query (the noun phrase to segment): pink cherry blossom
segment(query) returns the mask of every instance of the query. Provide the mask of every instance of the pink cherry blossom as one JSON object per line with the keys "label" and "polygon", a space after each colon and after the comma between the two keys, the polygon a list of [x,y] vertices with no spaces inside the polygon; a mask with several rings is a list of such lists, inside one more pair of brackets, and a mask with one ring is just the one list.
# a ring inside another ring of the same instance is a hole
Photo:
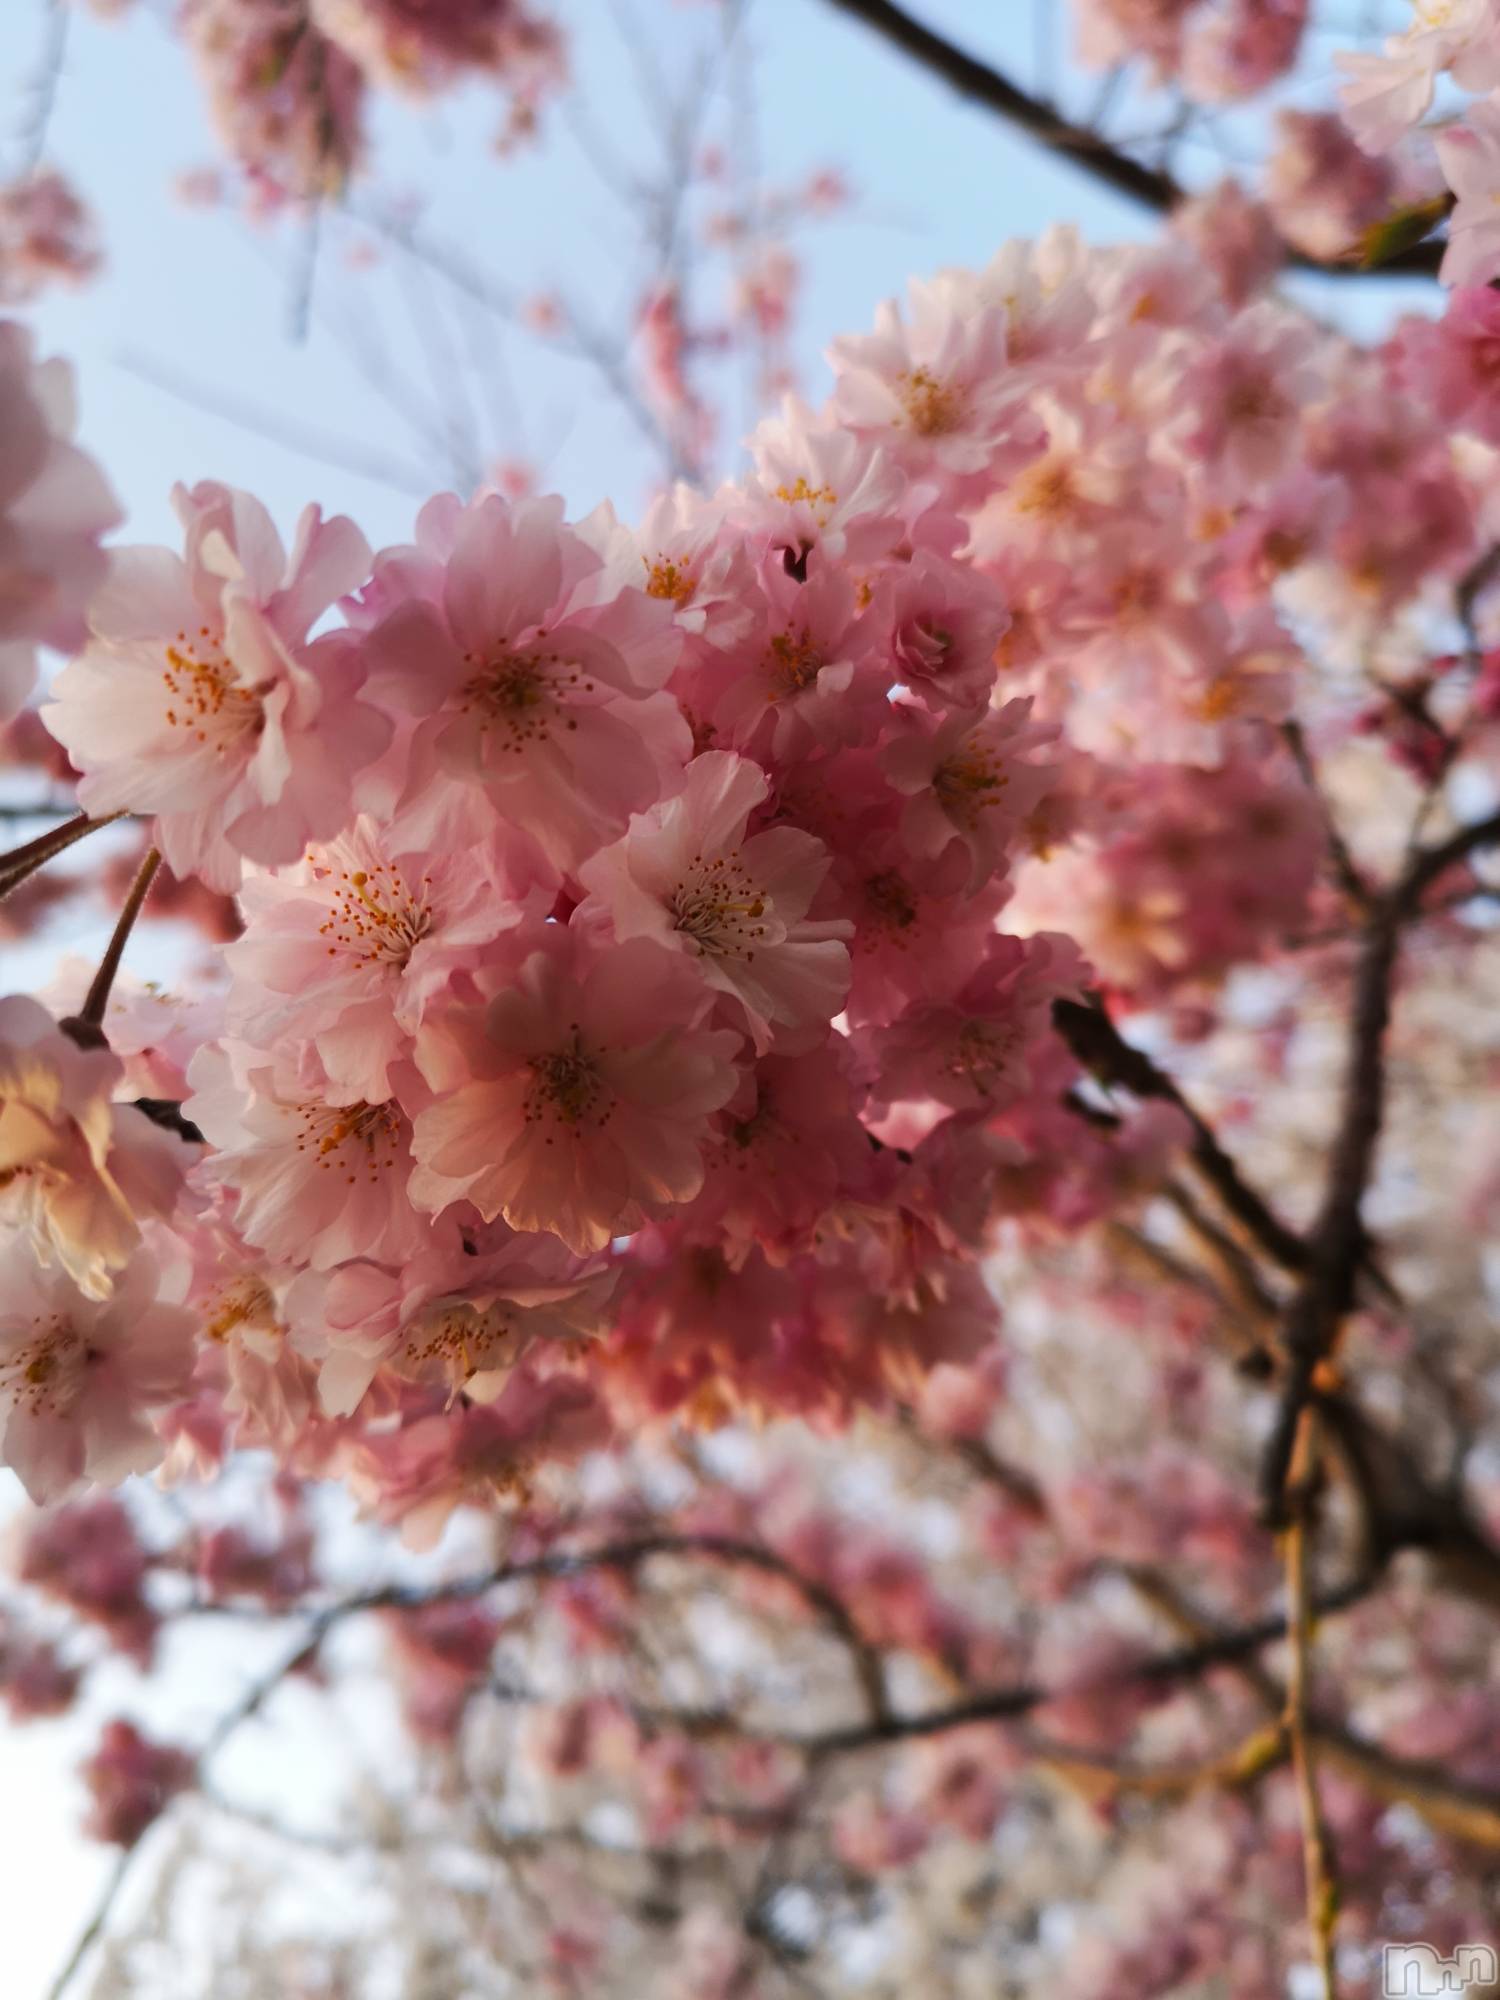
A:
{"label": "pink cherry blossom", "polygon": [[133,1847],[175,1794],[191,1785],[195,1772],[194,1760],[183,1751],[151,1741],[128,1720],[116,1719],[106,1726],[96,1749],[81,1770],[93,1802],[85,1831],[96,1839],[126,1848]]}
{"label": "pink cherry blossom", "polygon": [[24,304],[53,282],[83,283],[96,274],[102,261],[93,217],[62,173],[43,167],[0,188],[0,299],[7,304]]}
{"label": "pink cherry blossom", "polygon": [[898,508],[906,482],[891,456],[831,421],[821,421],[790,397],[780,419],[762,421],[753,439],[754,468],[735,498],[732,517],[794,569],[805,572],[808,556],[816,548],[825,558],[864,562],[885,553],[902,537]]}
{"label": "pink cherry blossom", "polygon": [[957,710],[935,725],[910,706],[897,706],[899,733],[894,733],[882,759],[893,787],[908,798],[902,831],[914,854],[935,861],[955,842],[970,855],[970,886],[975,889],[997,870],[1002,855],[1048,787],[1046,769],[1026,760],[1049,736],[1030,721],[1031,703],[1020,699],[981,714]]}
{"label": "pink cherry blossom", "polygon": [[1470,106],[1461,120],[1443,130],[1434,142],[1447,184],[1458,199],[1449,222],[1448,246],[1441,270],[1442,282],[1454,286],[1482,285],[1490,281],[1500,269],[1500,143],[1500,98],[1490,97]]}
{"label": "pink cherry blossom", "polygon": [[99,538],[121,519],[117,503],[97,466],[71,442],[75,421],[71,373],[60,361],[35,362],[30,334],[13,321],[0,321],[0,723],[19,712],[35,681],[37,642],[69,647],[82,639],[84,605],[106,569]]}
{"label": "pink cherry blossom", "polygon": [[1026,378],[1014,376],[1007,366],[1007,317],[1002,306],[977,307],[957,288],[941,281],[912,285],[909,324],[892,301],[878,308],[874,334],[836,340],[828,353],[837,377],[833,408],[855,434],[878,440],[896,462],[918,478],[930,470],[960,482],[982,475],[1001,476],[1032,455],[1042,442],[1042,430],[1025,400]]}
{"label": "pink cherry blossom", "polygon": [[184,1114],[208,1137],[214,1153],[200,1171],[205,1185],[227,1188],[236,1197],[235,1226],[245,1240],[282,1262],[322,1269],[353,1257],[402,1258],[416,1252],[425,1231],[407,1196],[412,1167],[410,1120],[395,1099],[342,1101],[328,1088],[278,1074],[273,1062],[248,1045],[233,1041],[202,1048],[190,1066]]}
{"label": "pink cherry blossom", "polygon": [[15,997],[0,1001],[0,1221],[20,1231],[43,1266],[58,1265],[89,1297],[108,1297],[115,1275],[139,1245],[138,1213],[166,1213],[174,1205],[188,1159],[187,1148],[131,1107],[113,1105],[111,1095],[122,1074],[120,1062],[104,1050],[83,1050],[32,1000]]}
{"label": "pink cherry blossom", "polygon": [[999,936],[964,987],[949,999],[917,1002],[891,1024],[868,1032],[864,1039],[875,1098],[886,1106],[902,1098],[929,1098],[957,1110],[998,1110],[1020,1095],[1028,1080],[1028,1052],[1046,1036],[1052,1000],[1077,993],[1085,978],[1082,960],[1067,939],[1039,934],[1028,940]]}
{"label": "pink cherry blossom", "polygon": [[827,872],[830,858],[817,840],[791,826],[774,827],[747,837],[747,821],[769,792],[768,780],[758,765],[728,752],[708,752],[691,762],[678,796],[634,818],[624,839],[583,865],[579,878],[590,894],[577,913],[577,923],[606,922],[616,939],[647,938],[690,955],[707,985],[732,997],[743,1008],[758,1048],[768,1046],[774,1031],[820,1031],[838,1011],[847,990],[849,924],[844,919],[809,920],[807,913]]}
{"label": "pink cherry blossom", "polygon": [[308,842],[337,832],[348,816],[352,776],[384,748],[390,725],[357,695],[361,676],[358,654],[332,636],[308,644],[306,631],[330,603],[364,576],[370,556],[362,536],[343,516],[324,523],[316,507],[304,514],[290,559],[260,503],[228,488],[207,484],[173,494],[186,534],[186,560],[159,549],[118,550],[90,609],[91,643],[59,676],[44,718],[83,773],[78,796],[90,812],[136,811],[155,815],[155,840],[178,875],[199,874],[212,888],[235,889],[245,860],[273,863],[295,860]]}
{"label": "pink cherry blossom", "polygon": [[433,1017],[419,1040],[418,1061],[437,1098],[415,1120],[414,1147],[420,1166],[412,1196],[431,1210],[465,1197],[489,1220],[499,1213],[517,1231],[552,1231],[577,1251],[591,1251],[697,1193],[703,1178],[702,1149],[709,1117],[735,1090],[738,1035],[702,1025],[713,996],[685,957],[642,935],[616,945],[589,944],[575,929],[545,926],[533,934],[501,991],[488,1004]]}
{"label": "pink cherry blossom", "polygon": [[309,853],[295,869],[248,877],[240,894],[248,932],[224,954],[233,978],[227,1017],[232,1032],[264,1048],[292,1041],[313,1044],[332,1091],[378,1103],[392,1095],[391,1068],[408,1056],[426,1010],[477,952],[527,917],[543,918],[554,900],[555,885],[519,844],[495,841],[482,853],[412,848],[361,815],[346,833]]}
{"label": "pink cherry blossom", "polygon": [[[689,736],[672,700],[656,692],[671,672],[680,648],[671,599],[648,595],[645,579],[598,597],[601,557],[564,523],[560,501],[536,499],[515,507],[492,495],[434,521],[449,549],[436,574],[429,555],[417,594],[395,601],[362,642],[377,693],[395,710],[413,718],[406,798],[428,797],[438,775],[478,789],[504,819],[533,831],[550,858],[567,867],[622,830],[630,812],[645,808],[689,754]],[[399,582],[381,585],[388,603]]]}
{"label": "pink cherry blossom", "polygon": [[401,1272],[360,1260],[299,1277],[288,1290],[287,1310],[303,1351],[320,1357],[319,1394],[329,1415],[344,1415],[356,1408],[380,1366],[483,1403],[500,1396],[513,1369],[539,1343],[554,1342],[571,1351],[596,1333],[615,1275],[598,1263],[578,1258],[553,1236],[519,1235],[497,1222],[476,1233],[439,1239],[408,1261]]}
{"label": "pink cherry blossom", "polygon": [[1336,114],[1282,110],[1276,116],[1277,142],[1266,165],[1265,186],[1268,209],[1287,240],[1308,254],[1323,260],[1355,256],[1367,232],[1389,218],[1398,203],[1399,182],[1396,166],[1388,159],[1369,157]]}
{"label": "pink cherry blossom", "polygon": [[23,1241],[13,1238],[0,1249],[0,1455],[36,1502],[60,1498],[81,1479],[111,1485],[158,1462],[163,1449],[150,1415],[185,1389],[192,1367],[191,1316],[158,1298],[158,1268],[148,1253],[140,1252],[122,1273],[111,1295],[104,1300],[86,1298],[64,1273],[39,1269]]}
{"label": "pink cherry blossom", "polygon": [[894,572],[891,582],[892,671],[897,682],[936,706],[971,708],[986,700],[995,680],[997,658],[1012,620],[999,592],[989,580],[928,550],[918,549],[908,564]]}
{"label": "pink cherry blossom", "polygon": [[399,1527],[404,1540],[415,1549],[429,1548],[437,1541],[454,1511],[465,1504],[491,1511],[498,1499],[524,1497],[537,1461],[564,1463],[604,1444],[610,1434],[607,1414],[590,1386],[566,1374],[540,1376],[525,1367],[514,1371],[496,1402],[420,1416],[399,1430],[367,1433],[347,1469],[354,1493],[367,1495],[382,1520]]}
{"label": "pink cherry blossom", "polygon": [[[1427,391],[1443,418],[1493,443],[1500,443],[1500,296],[1488,285],[1460,287],[1450,295],[1445,312],[1432,337],[1412,357],[1413,388]],[[1430,331],[1427,321],[1411,323]]]}
{"label": "pink cherry blossom", "polygon": [[814,556],[803,575],[790,572],[774,554],[758,566],[753,625],[731,647],[693,646],[672,686],[685,712],[693,718],[699,747],[732,748],[765,761],[792,761],[818,747],[871,740],[880,726],[892,672],[881,647],[888,633],[882,604],[863,601],[847,570]]}
{"label": "pink cherry blossom", "polygon": [[1308,23],[1310,0],[1228,0],[1213,11],[1201,9],[1189,22],[1183,55],[1182,76],[1186,92],[1195,102],[1211,104],[1236,101],[1262,92],[1294,66]]}
{"label": "pink cherry blossom", "polygon": [[1366,150],[1378,153],[1387,151],[1424,117],[1432,102],[1436,77],[1447,71],[1461,88],[1482,93],[1500,86],[1500,28],[1489,0],[1419,0],[1413,24],[1403,33],[1387,38],[1382,54],[1342,51],[1335,58],[1349,79],[1340,93],[1346,120]]}
{"label": "pink cherry blossom", "polygon": [[1184,445],[1208,473],[1210,483],[1231,499],[1263,489],[1285,469],[1297,447],[1301,411],[1324,395],[1324,375],[1317,362],[1317,341],[1300,321],[1269,306],[1257,304],[1239,315],[1230,334],[1201,353],[1180,385],[1194,426]]}

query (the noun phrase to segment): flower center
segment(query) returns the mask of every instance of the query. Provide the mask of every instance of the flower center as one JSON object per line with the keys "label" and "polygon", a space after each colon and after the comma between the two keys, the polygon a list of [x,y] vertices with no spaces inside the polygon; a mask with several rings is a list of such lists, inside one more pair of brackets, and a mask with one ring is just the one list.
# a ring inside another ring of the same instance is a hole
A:
{"label": "flower center", "polygon": [[263,722],[262,704],[255,690],[239,684],[236,668],[206,625],[192,639],[182,630],[166,648],[162,678],[166,694],[165,719],[170,728],[182,730],[202,744],[212,744],[216,755],[223,755],[249,735],[258,734]]}
{"label": "flower center", "polygon": [[653,598],[669,601],[679,606],[687,604],[695,593],[695,580],[688,570],[662,555],[652,564],[647,565],[646,594]]}
{"label": "flower center", "polygon": [[1032,466],[1021,471],[1014,482],[1011,505],[1018,515],[1033,515],[1046,520],[1059,520],[1079,511],[1080,497],[1075,485],[1073,464],[1061,455],[1046,455]]}
{"label": "flower center", "polygon": [[376,1106],[360,1102],[346,1106],[305,1105],[297,1113],[303,1134],[295,1141],[298,1153],[310,1153],[321,1171],[340,1171],[350,1186],[356,1184],[362,1172],[369,1183],[376,1184],[384,1172],[396,1166],[402,1152],[402,1114],[393,1100]]}
{"label": "flower center", "polygon": [[766,898],[740,863],[736,853],[707,860],[697,856],[689,873],[672,892],[668,902],[676,931],[691,940],[702,954],[750,959],[768,929],[762,921],[766,910]]}
{"label": "flower center", "polygon": [[577,1023],[571,1026],[572,1046],[532,1057],[527,1065],[533,1082],[523,1101],[523,1118],[527,1124],[550,1120],[575,1129],[586,1124],[602,1129],[612,1115],[613,1100],[591,1057],[581,1047]]}
{"label": "flower center", "polygon": [[213,1315],[204,1322],[203,1334],[216,1343],[226,1343],[231,1334],[252,1324],[264,1330],[276,1325],[275,1307],[269,1290],[260,1279],[250,1276],[232,1282],[215,1294]]}
{"label": "flower center", "polygon": [[934,790],[943,809],[950,819],[962,827],[972,829],[985,808],[996,803],[1009,783],[997,754],[972,737],[938,767],[933,778]]}
{"label": "flower center", "polygon": [[1275,420],[1285,414],[1287,407],[1275,384],[1264,375],[1259,373],[1245,376],[1230,389],[1226,397],[1225,413],[1231,426],[1257,425]]}
{"label": "flower center", "polygon": [[912,926],[917,920],[916,901],[908,884],[896,869],[886,869],[867,877],[864,885],[867,903],[873,917],[872,925],[860,929],[868,934],[878,927],[890,932],[900,932]]}
{"label": "flower center", "polygon": [[930,437],[948,434],[958,429],[963,413],[962,397],[925,367],[918,367],[898,375],[899,394],[910,426],[919,436]]}
{"label": "flower center", "polygon": [[1007,1068],[1019,1042],[1019,1035],[1014,1026],[983,1020],[969,1020],[962,1025],[944,1067],[945,1073],[965,1083],[982,1097],[991,1096],[997,1080]]}
{"label": "flower center", "polygon": [[381,862],[368,869],[340,870],[332,894],[332,913],[318,929],[328,939],[327,954],[334,957],[341,948],[367,964],[384,964],[405,968],[416,945],[429,934],[433,921],[427,897],[432,877],[423,876],[419,894],[409,889],[398,869]]}
{"label": "flower center", "polygon": [[68,1319],[60,1314],[32,1321],[30,1337],[0,1360],[0,1393],[13,1407],[34,1414],[66,1414],[78,1396],[84,1369],[93,1354]]}
{"label": "flower center", "polygon": [[[585,678],[581,669],[556,654],[538,651],[513,652],[507,649],[481,660],[466,654],[466,660],[474,669],[461,690],[460,709],[476,716],[481,731],[497,730],[503,748],[515,754],[546,739],[571,695],[593,693],[594,682]],[[565,726],[576,729],[576,723],[569,718]]]}
{"label": "flower center", "polygon": [[814,683],[825,662],[805,627],[798,637],[791,629],[771,637],[767,663],[771,686],[767,699],[773,702],[799,693]]}
{"label": "flower center", "polygon": [[400,1358],[409,1372],[420,1373],[435,1369],[462,1385],[476,1375],[514,1366],[529,1343],[508,1302],[494,1302],[483,1309],[463,1300],[438,1303],[409,1326]]}
{"label": "flower center", "polygon": [[820,525],[826,525],[838,501],[838,494],[827,485],[813,486],[801,474],[792,483],[779,485],[775,490],[775,497],[786,505],[807,505]]}

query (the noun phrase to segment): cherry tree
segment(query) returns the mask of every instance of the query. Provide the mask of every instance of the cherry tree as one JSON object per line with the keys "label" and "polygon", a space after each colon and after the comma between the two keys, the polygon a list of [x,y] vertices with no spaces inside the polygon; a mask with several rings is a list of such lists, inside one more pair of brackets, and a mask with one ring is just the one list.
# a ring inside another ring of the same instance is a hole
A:
{"label": "cherry tree", "polygon": [[[24,1487],[0,1621],[0,1694],[16,1722],[87,1718],[87,1831],[120,1858],[51,1995],[519,1995],[1263,1995],[1373,1991],[1386,1944],[1498,1948],[1500,1496],[1495,1377],[1500,873],[1500,5],[1420,6],[1364,34],[1301,0],[1075,0],[1071,66],[1023,80],[885,0],[828,4],[1035,142],[1161,218],[1146,244],[1092,245],[1066,225],[929,274],[832,346],[815,402],[792,390],[793,230],[846,198],[831,172],[734,204],[696,241],[682,199],[640,205],[650,280],[625,328],[503,287],[372,190],[382,95],[498,92],[502,151],[547,141],[569,98],[567,19],[518,0],[190,0],[168,13],[222,137],[212,198],[303,244],[298,313],[340,228],[574,357],[632,413],[655,491],[578,515],[440,423],[435,490],[391,547],[316,504],[285,525],[226,477],[175,485],[176,547],[134,544],[74,410],[71,374],[15,318],[0,325],[0,600],[7,818],[43,828],[0,857],[6,934],[52,943],[109,907],[108,946],[0,1006],[0,1460]],[[101,233],[45,148],[69,8],[57,5],[24,168],[0,199],[0,291],[12,307],[96,269]],[[738,185],[698,115],[746,10],[697,7],[705,54],[668,133],[685,176]],[[1346,298],[1395,273],[1427,288],[1362,338],[1304,285]],[[759,411],[741,463],[716,480],[727,362],[745,365]],[[727,251],[735,310],[714,323],[694,278]],[[199,940],[163,979],[165,919]]]}

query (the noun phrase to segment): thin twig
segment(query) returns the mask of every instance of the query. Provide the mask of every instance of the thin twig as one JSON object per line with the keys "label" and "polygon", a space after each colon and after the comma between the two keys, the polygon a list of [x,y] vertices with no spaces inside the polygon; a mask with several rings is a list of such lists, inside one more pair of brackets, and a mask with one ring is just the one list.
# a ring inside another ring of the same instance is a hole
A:
{"label": "thin twig", "polygon": [[1371,891],[1355,861],[1320,783],[1303,728],[1298,720],[1292,719],[1282,725],[1282,734],[1304,785],[1316,804],[1323,822],[1326,842],[1339,884],[1348,900],[1358,909],[1368,908],[1371,898]]}
{"label": "thin twig", "polygon": [[43,53],[35,75],[28,85],[33,102],[19,137],[19,152],[15,179],[25,178],[36,172],[44,156],[66,60],[70,18],[73,11],[67,0],[46,0],[46,26]]}
{"label": "thin twig", "polygon": [[62,2000],[89,1952],[103,1933],[128,1874],[139,1843],[121,1851],[87,1922],[76,1938],[66,1961],[47,1991],[46,2000]]}
{"label": "thin twig", "polygon": [[1375,1162],[1385,1109],[1385,1045],[1404,926],[1419,915],[1425,890],[1482,846],[1500,841],[1500,811],[1457,830],[1445,840],[1412,856],[1397,882],[1370,907],[1356,968],[1347,1057],[1338,1128],[1331,1151],[1323,1200],[1305,1251],[1302,1283],[1288,1311],[1284,1336],[1288,1359],[1287,1379],[1263,1464],[1261,1486],[1263,1513],[1270,1524],[1285,1525],[1288,1476],[1302,1413],[1312,1395],[1320,1364],[1333,1348],[1340,1325],[1354,1303],[1358,1274],[1370,1264],[1361,1210]]}
{"label": "thin twig", "polygon": [[[1188,193],[1167,171],[1147,166],[1111,145],[1095,129],[1072,122],[1051,104],[1021,89],[1002,73],[946,40],[889,0],[830,0],[830,4],[857,20],[963,96],[989,110],[1052,153],[1075,164],[1102,184],[1160,214],[1171,213]],[[1443,244],[1425,240],[1400,250],[1373,267],[1362,262],[1341,259],[1325,262],[1286,246],[1287,261],[1298,267],[1337,276],[1412,274],[1435,278],[1443,253]]]}
{"label": "thin twig", "polygon": [[301,454],[307,458],[383,484],[410,496],[425,497],[432,491],[432,478],[420,469],[375,448],[368,447],[223,390],[192,381],[137,353],[128,351],[117,356],[117,366],[178,401]]}
{"label": "thin twig", "polygon": [[101,1029],[111,990],[128,940],[148,896],[161,862],[161,853],[154,847],[149,849],[142,861],[77,1019],[87,1028]]}
{"label": "thin twig", "polygon": [[125,816],[120,812],[97,818],[82,813],[62,826],[50,830],[0,856],[0,900],[58,855],[99,829]]}
{"label": "thin twig", "polygon": [[1285,1720],[1301,1820],[1307,1919],[1323,2000],[1337,2000],[1333,1945],[1338,1909],[1337,1877],[1332,1841],[1319,1799],[1314,1745],[1309,1709],[1313,1625],[1309,1567],[1311,1511],[1318,1460],[1318,1415],[1310,1406],[1301,1415],[1292,1468],[1292,1514],[1285,1540],[1289,1633],[1287,1694]]}
{"label": "thin twig", "polygon": [[1228,1211],[1277,1263],[1294,1272],[1305,1268],[1308,1251],[1300,1236],[1276,1216],[1262,1197],[1248,1184],[1207,1123],[1174,1082],[1146,1053],[1124,1040],[1101,1004],[1058,1000],[1053,1007],[1053,1025],[1074,1055],[1102,1084],[1128,1089],[1137,1098],[1171,1103],[1186,1117],[1192,1132],[1191,1159]]}

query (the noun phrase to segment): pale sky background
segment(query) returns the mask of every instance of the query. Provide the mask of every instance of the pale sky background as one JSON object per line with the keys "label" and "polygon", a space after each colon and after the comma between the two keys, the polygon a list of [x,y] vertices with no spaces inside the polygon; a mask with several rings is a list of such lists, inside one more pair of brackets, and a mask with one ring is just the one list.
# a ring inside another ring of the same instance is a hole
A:
{"label": "pale sky background", "polygon": [[[268,439],[141,380],[140,368],[276,414],[280,420],[444,477],[393,409],[371,391],[321,314],[379,317],[425,398],[423,351],[442,339],[483,359],[490,449],[533,460],[578,514],[608,495],[625,515],[637,509],[659,470],[598,377],[495,322],[462,318],[425,288],[345,269],[338,225],[328,226],[314,271],[312,327],[303,341],[288,338],[307,258],[297,225],[254,230],[220,210],[187,209],[170,195],[175,177],[218,157],[199,96],[152,0],[119,25],[74,19],[46,154],[70,173],[100,216],[110,269],[90,290],[47,301],[31,315],[44,351],[66,354],[79,370],[83,441],[102,461],[129,511],[128,539],[176,540],[167,496],[173,481],[213,477],[256,491],[287,532],[308,500],[353,515],[376,545],[407,538],[418,497]],[[865,329],[878,302],[937,265],[984,263],[1005,238],[1071,220],[1096,242],[1148,236],[1153,222],[967,106],[822,0],[755,0],[734,57],[765,180],[790,187],[826,165],[848,177],[853,205],[801,235],[807,273],[796,352],[805,391],[816,401],[827,386],[820,351],[834,333]],[[585,158],[564,117],[551,111],[537,151],[501,164],[486,149],[501,115],[493,97],[472,93],[425,110],[385,109],[377,121],[379,186],[429,197],[426,226],[523,295],[560,290],[607,328],[640,286],[631,211]],[[0,2000],[41,2000],[114,1857],[75,1836],[83,1802],[72,1772],[83,1740],[74,1724],[0,1731]],[[659,126],[643,90],[643,71],[677,75],[711,19],[705,9],[664,0],[560,0],[589,127],[633,174],[660,157]],[[197,1661],[170,1714],[128,1673],[111,1671],[110,1706],[194,1742],[233,1700],[247,1667],[242,1647],[218,1644]],[[1039,9],[1029,0],[911,0],[924,19],[1026,79],[1035,78]],[[47,0],[0,0],[0,138],[17,130],[44,41]],[[1397,286],[1318,286],[1319,305],[1374,326],[1401,294]],[[33,955],[12,953],[3,991],[30,978]],[[0,1473],[0,1516],[16,1490]],[[15,144],[0,150],[0,171],[14,167]],[[722,468],[734,465],[732,426]]]}

